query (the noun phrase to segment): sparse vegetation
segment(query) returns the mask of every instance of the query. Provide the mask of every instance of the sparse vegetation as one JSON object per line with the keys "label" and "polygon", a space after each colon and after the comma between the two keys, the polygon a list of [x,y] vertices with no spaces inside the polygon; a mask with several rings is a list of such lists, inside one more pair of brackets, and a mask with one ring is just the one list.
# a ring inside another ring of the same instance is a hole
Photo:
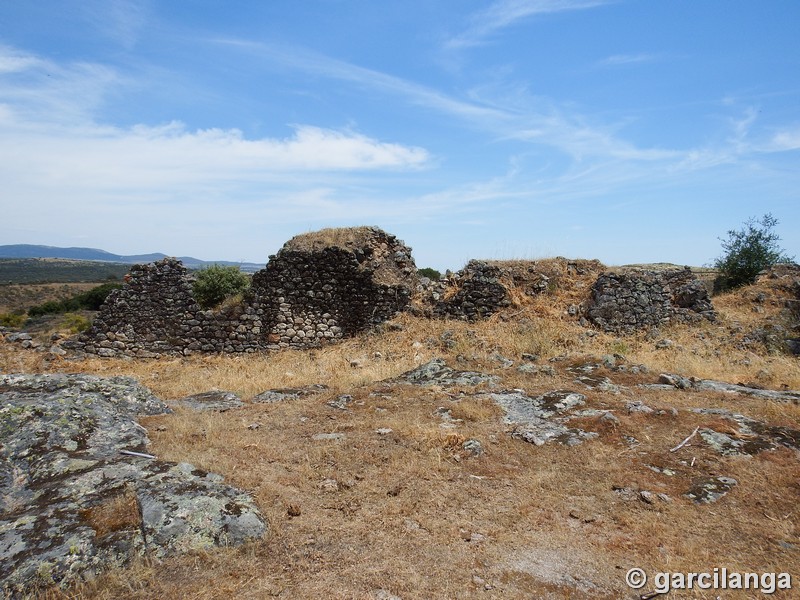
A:
{"label": "sparse vegetation", "polygon": [[[390,327],[319,349],[248,355],[198,355],[147,360],[84,358],[80,363],[46,360],[43,353],[0,344],[0,368],[5,372],[74,371],[135,377],[167,401],[214,388],[236,392],[246,402],[243,408],[222,413],[198,413],[176,406],[174,414],[141,418],[153,441],[148,450],[163,460],[186,462],[225,476],[226,482],[251,492],[270,524],[271,534],[265,541],[114,569],[75,589],[47,591],[51,599],[207,597],[375,598],[377,589],[405,598],[621,598],[623,594],[576,587],[570,578],[627,592],[623,580],[626,568],[679,572],[719,565],[733,571],[797,571],[798,509],[795,499],[800,473],[795,450],[780,448],[747,458],[717,455],[698,435],[677,453],[669,452],[698,426],[736,433],[727,419],[693,412],[698,407],[725,409],[793,431],[800,422],[800,406],[743,396],[639,387],[665,373],[756,384],[773,389],[800,389],[798,359],[744,344],[749,331],[778,316],[790,294],[775,280],[732,291],[715,301],[719,322],[665,327],[660,333],[675,344],[660,348],[646,332],[621,338],[581,326],[565,307],[584,301],[594,275],[563,273],[552,293],[526,296],[505,321],[500,314],[478,323],[425,319],[402,313]],[[511,438],[497,405],[467,388],[389,387],[382,382],[439,355],[455,368],[492,373],[502,378],[502,386],[535,395],[559,388],[585,393],[587,411],[612,411],[616,423],[588,416],[570,422],[600,436],[580,446],[532,445]],[[740,484],[716,505],[695,505],[682,495],[694,481],[710,473],[734,477]],[[613,352],[625,355],[625,372],[599,366],[591,374],[610,378],[621,390],[586,389],[566,367],[591,362]],[[121,531],[138,523],[124,496],[85,515],[99,533]],[[316,383],[330,386],[319,394],[270,405],[247,402],[265,389],[303,386]],[[624,500],[615,489],[621,487],[668,495],[672,501]],[[479,458],[465,454],[463,443],[477,439],[486,451]],[[646,415],[625,409],[628,402],[643,402],[661,414]],[[343,393],[354,396],[346,411],[333,408],[327,403]],[[344,441],[313,441],[315,433],[344,433]],[[753,298],[763,292],[763,312],[753,312]],[[455,421],[446,424],[439,416],[443,406]],[[537,369],[525,375],[516,368],[529,363]],[[513,360],[515,366],[504,368],[497,355]],[[645,365],[648,370],[633,374],[633,365]],[[522,362],[522,352],[539,356]]]}
{"label": "sparse vegetation", "polygon": [[249,288],[250,278],[240,271],[238,267],[232,266],[213,265],[198,272],[193,288],[193,295],[201,307],[207,309],[217,307],[226,299],[243,293]]}
{"label": "sparse vegetation", "polygon": [[90,310],[94,311],[99,310],[101,306],[107,297],[113,290],[121,287],[121,284],[109,282],[93,288],[69,298],[58,301],[52,300],[28,309],[28,315],[32,317],[41,316],[47,314],[54,314],[77,311],[78,310]]}
{"label": "sparse vegetation", "polygon": [[25,284],[51,282],[60,283],[95,282],[114,279],[121,279],[130,269],[131,265],[123,264],[90,261],[43,258],[33,258],[29,259],[0,259],[0,284]]}
{"label": "sparse vegetation", "polygon": [[17,311],[6,313],[0,313],[0,326],[10,327],[14,328],[21,327],[26,322],[27,318],[24,311]]}
{"label": "sparse vegetation", "polygon": [[438,281],[441,277],[441,273],[438,270],[428,267],[418,269],[417,273],[419,277],[426,277],[434,281]]}
{"label": "sparse vegetation", "polygon": [[64,327],[74,334],[87,330],[91,324],[90,320],[86,317],[80,314],[74,313],[65,314],[62,322]]}
{"label": "sparse vegetation", "polygon": [[768,212],[758,220],[751,218],[746,221],[741,229],[728,231],[727,239],[720,239],[725,253],[713,263],[719,274],[715,282],[715,291],[725,291],[754,283],[759,272],[777,263],[793,261],[793,257],[788,256],[779,246],[780,238],[773,230],[780,222]]}

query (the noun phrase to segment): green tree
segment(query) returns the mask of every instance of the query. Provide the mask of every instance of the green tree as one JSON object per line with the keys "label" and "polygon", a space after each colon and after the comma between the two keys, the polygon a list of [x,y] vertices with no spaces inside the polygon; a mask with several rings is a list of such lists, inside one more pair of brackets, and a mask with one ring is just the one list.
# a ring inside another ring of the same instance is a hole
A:
{"label": "green tree", "polygon": [[247,275],[243,273],[235,266],[224,266],[215,264],[198,272],[193,288],[193,293],[196,300],[201,307],[206,309],[216,307],[227,298],[245,292],[249,287],[250,281]]}
{"label": "green tree", "polygon": [[715,291],[723,291],[754,283],[759,272],[775,264],[783,262],[791,262],[795,259],[789,256],[779,247],[780,237],[773,231],[779,221],[768,212],[759,221],[752,217],[746,221],[741,229],[728,231],[727,239],[720,238],[725,253],[715,261],[714,267],[720,271],[715,283]]}
{"label": "green tree", "polygon": [[421,268],[417,271],[419,277],[426,277],[434,281],[438,281],[441,277],[441,273],[439,271],[429,267]]}

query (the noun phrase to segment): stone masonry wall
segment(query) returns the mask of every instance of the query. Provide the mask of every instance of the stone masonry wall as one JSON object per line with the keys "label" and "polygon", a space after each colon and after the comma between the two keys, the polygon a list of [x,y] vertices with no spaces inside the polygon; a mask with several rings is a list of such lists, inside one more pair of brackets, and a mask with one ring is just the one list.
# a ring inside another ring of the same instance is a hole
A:
{"label": "stone masonry wall", "polygon": [[504,272],[498,267],[483,261],[471,260],[462,270],[454,274],[447,283],[457,291],[452,295],[447,295],[445,287],[445,293],[434,303],[433,314],[438,317],[448,317],[471,321],[490,316],[503,308],[510,306],[511,301],[508,289],[501,281]]}
{"label": "stone masonry wall", "polygon": [[201,310],[192,294],[193,278],[179,260],[169,258],[147,265],[134,265],[123,288],[110,294],[91,328],[70,344],[74,348],[102,356],[156,357],[162,354],[190,354],[194,352],[215,352],[238,353],[293,347],[304,348],[349,336],[391,318],[406,307],[417,282],[416,271],[410,249],[395,237],[377,228],[363,227],[343,230],[326,230],[293,238],[269,261],[266,268],[254,275],[252,285],[242,303],[215,310]]}
{"label": "stone masonry wall", "polygon": [[664,325],[671,322],[694,322],[705,318],[714,322],[716,315],[705,286],[688,268],[683,270],[662,271],[636,271],[621,273],[605,273],[598,278],[592,289],[592,294],[586,315],[590,321],[605,331],[616,333],[631,333],[635,331]]}

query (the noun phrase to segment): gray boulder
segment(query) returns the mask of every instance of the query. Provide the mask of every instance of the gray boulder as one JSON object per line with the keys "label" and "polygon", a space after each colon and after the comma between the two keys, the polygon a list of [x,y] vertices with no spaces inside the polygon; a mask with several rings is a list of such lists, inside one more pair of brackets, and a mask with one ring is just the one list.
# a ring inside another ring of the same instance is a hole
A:
{"label": "gray boulder", "polygon": [[105,378],[80,375],[0,375],[0,578],[6,598],[25,596],[37,588],[57,584],[64,585],[92,576],[108,567],[126,565],[135,555],[164,556],[221,545],[231,545],[262,537],[268,529],[249,495],[222,483],[222,477],[196,469],[192,465],[169,463],[121,452],[146,453],[148,441],[146,430],[135,421],[135,416],[168,412],[166,405],[133,379],[123,377]]}

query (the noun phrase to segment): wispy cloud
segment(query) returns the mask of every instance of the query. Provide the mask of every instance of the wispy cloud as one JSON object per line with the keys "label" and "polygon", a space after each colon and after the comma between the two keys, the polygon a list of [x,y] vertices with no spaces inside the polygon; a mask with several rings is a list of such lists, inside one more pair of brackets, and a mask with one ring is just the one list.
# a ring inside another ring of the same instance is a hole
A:
{"label": "wispy cloud", "polygon": [[82,3],[81,7],[83,14],[93,27],[104,36],[113,40],[125,48],[130,49],[135,46],[148,19],[149,12],[148,3],[144,0],[89,0]]}
{"label": "wispy cloud", "polygon": [[659,56],[654,54],[642,53],[637,54],[623,54],[613,55],[599,61],[598,65],[602,67],[610,67],[650,62],[657,60]]}
{"label": "wispy cloud", "polygon": [[475,46],[483,43],[501,29],[511,26],[519,21],[540,15],[592,8],[609,3],[609,0],[497,0],[488,7],[471,15],[468,20],[469,24],[465,31],[447,40],[446,47],[453,49]]}
{"label": "wispy cloud", "polygon": [[775,132],[771,139],[769,147],[777,151],[787,151],[800,150],[800,125],[796,125],[796,126]]}

